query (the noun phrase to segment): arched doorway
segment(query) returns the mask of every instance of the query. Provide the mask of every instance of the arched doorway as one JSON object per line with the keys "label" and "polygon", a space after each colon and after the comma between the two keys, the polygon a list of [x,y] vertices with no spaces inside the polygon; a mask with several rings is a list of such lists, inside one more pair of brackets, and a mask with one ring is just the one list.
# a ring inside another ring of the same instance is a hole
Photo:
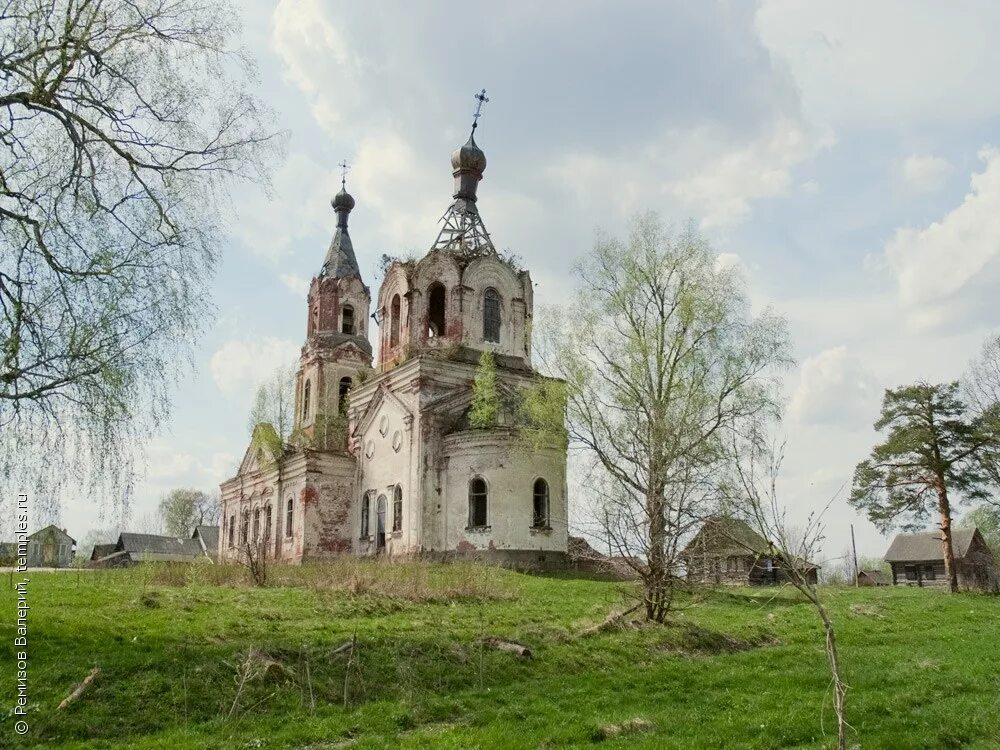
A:
{"label": "arched doorway", "polygon": [[377,502],[377,517],[376,540],[376,553],[383,553],[385,546],[385,533],[386,511],[387,501],[385,495],[379,495]]}

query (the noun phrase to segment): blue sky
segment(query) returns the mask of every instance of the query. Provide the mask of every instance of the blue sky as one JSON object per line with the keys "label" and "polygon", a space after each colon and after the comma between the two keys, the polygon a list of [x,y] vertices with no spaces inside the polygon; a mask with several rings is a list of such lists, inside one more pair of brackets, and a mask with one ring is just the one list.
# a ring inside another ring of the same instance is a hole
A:
{"label": "blue sky", "polygon": [[[257,382],[296,356],[305,330],[305,285],[320,265],[336,221],[328,202],[339,187],[338,161],[352,163],[348,186],[357,201],[350,228],[365,281],[377,290],[376,264],[381,253],[425,252],[451,196],[450,152],[466,138],[476,91],[486,86],[490,99],[477,138],[490,160],[480,192],[481,211],[497,245],[518,253],[536,281],[536,305],[567,300],[572,263],[592,246],[596,229],[620,233],[634,213],[653,208],[677,224],[695,220],[727,261],[745,266],[757,307],[771,305],[789,320],[799,366],[788,376],[787,456],[782,490],[794,519],[825,506],[876,439],[871,427],[884,388],[917,379],[944,380],[959,377],[985,337],[1000,325],[996,291],[1000,288],[1000,50],[990,35],[1000,24],[996,3],[860,2],[511,2],[480,9],[473,3],[348,3],[317,0],[242,1],[246,44],[259,64],[261,92],[289,133],[287,152],[275,175],[272,196],[250,187],[237,192],[222,264],[211,288],[218,320],[197,347],[196,368],[180,385],[170,428],[147,447],[149,469],[135,496],[133,517],[151,513],[163,492],[179,485],[211,489],[233,473],[247,442],[246,418]],[[860,553],[881,554],[886,543],[876,530],[846,507],[846,489],[827,512],[827,555],[838,556],[849,542],[848,524],[855,523]],[[109,525],[90,498],[66,498],[60,521],[80,540],[90,526]]]}

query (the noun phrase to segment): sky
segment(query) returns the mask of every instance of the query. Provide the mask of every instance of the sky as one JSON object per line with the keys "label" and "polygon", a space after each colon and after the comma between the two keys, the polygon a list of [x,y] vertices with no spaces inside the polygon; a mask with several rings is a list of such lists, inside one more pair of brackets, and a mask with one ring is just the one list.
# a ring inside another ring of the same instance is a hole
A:
{"label": "sky", "polygon": [[[695,221],[723,258],[746,269],[756,310],[769,306],[787,318],[798,365],[787,376],[786,453],[781,489],[793,523],[826,506],[826,556],[836,558],[847,548],[853,523],[860,555],[882,556],[887,540],[845,503],[854,466],[876,442],[873,423],[885,388],[919,380],[958,379],[987,336],[1000,327],[1000,83],[1000,50],[991,32],[1000,26],[1000,5],[992,2],[711,2],[550,2],[462,3],[334,2],[330,0],[240,0],[245,44],[258,62],[260,95],[272,106],[289,140],[269,195],[255,186],[237,190],[220,268],[211,288],[217,319],[196,350],[196,368],[182,380],[168,427],[146,447],[148,469],[133,498],[133,519],[150,514],[168,489],[189,485],[210,491],[234,473],[248,442],[247,418],[256,385],[276,368],[295,359],[305,334],[307,281],[319,270],[336,222],[328,201],[339,188],[341,160],[351,163],[347,186],[357,201],[349,229],[364,278],[376,295],[379,256],[426,252],[437,235],[437,221],[451,200],[450,153],[466,139],[477,92],[485,86],[489,99],[476,137],[489,162],[479,192],[481,213],[498,247],[515,252],[533,275],[536,305],[569,301],[572,264],[592,247],[597,231],[622,235],[634,214],[653,209],[674,225]],[[80,540],[89,528],[115,524],[94,498],[66,497],[58,521]],[[571,525],[582,507],[571,497]]]}

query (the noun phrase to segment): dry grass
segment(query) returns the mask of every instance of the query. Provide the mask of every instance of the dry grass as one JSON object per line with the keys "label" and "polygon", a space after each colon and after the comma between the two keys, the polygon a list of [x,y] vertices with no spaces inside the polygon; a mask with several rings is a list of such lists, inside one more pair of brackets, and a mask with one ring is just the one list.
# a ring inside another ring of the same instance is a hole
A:
{"label": "dry grass", "polygon": [[[327,562],[296,565],[275,565],[269,569],[268,587],[305,588],[342,592],[354,596],[376,596],[415,602],[489,601],[511,600],[517,595],[509,577],[496,567],[473,563],[454,563],[446,565],[421,561],[376,561],[345,558]],[[204,585],[239,587],[251,585],[245,568],[237,565],[220,564],[162,563],[145,566],[144,572],[135,571],[154,585],[176,587]]]}

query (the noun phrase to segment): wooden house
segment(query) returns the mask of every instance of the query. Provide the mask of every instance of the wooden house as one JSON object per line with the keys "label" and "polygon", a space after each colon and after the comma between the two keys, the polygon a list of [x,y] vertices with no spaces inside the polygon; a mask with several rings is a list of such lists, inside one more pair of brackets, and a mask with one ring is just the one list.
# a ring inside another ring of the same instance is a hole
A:
{"label": "wooden house", "polygon": [[[883,559],[892,567],[892,585],[929,586],[948,586],[940,531],[896,535]],[[960,588],[972,590],[997,591],[999,586],[995,557],[977,528],[967,529],[957,528],[952,530],[952,544]]]}
{"label": "wooden house", "polygon": [[198,538],[184,538],[124,532],[120,535],[113,552],[93,562],[93,567],[124,567],[144,562],[188,562],[208,556]]}
{"label": "wooden house", "polygon": [[[748,586],[780,584],[788,581],[787,566],[782,558],[767,541],[742,520],[730,517],[719,516],[706,521],[681,554],[687,578],[691,582]],[[809,581],[816,584],[819,566],[807,561],[805,564]]]}
{"label": "wooden house", "polygon": [[27,564],[29,568],[61,568],[72,567],[74,558],[76,541],[64,530],[53,525],[49,525],[28,536],[28,553]]}

